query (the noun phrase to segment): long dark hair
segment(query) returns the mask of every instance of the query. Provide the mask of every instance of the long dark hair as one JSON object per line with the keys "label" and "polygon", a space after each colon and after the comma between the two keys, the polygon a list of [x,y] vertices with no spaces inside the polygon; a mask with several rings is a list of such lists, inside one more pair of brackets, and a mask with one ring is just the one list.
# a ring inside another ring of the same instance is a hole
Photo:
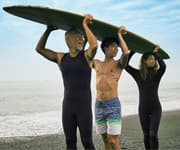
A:
{"label": "long dark hair", "polygon": [[145,64],[146,60],[150,57],[149,56],[153,55],[154,57],[153,53],[149,52],[144,54],[143,55],[141,58],[140,65],[139,69],[140,67],[140,74],[143,80],[150,79],[154,78],[154,77],[156,74],[159,66],[157,62],[156,58],[155,56],[156,63],[153,68],[152,66],[151,68],[147,66],[146,62]]}

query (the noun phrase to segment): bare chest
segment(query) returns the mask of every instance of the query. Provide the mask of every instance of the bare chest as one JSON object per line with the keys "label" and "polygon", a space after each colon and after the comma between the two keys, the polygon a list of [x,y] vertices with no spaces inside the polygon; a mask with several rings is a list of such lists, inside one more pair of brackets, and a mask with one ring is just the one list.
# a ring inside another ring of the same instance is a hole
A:
{"label": "bare chest", "polygon": [[102,62],[100,63],[98,63],[96,67],[96,73],[99,75],[113,75],[121,73],[120,72],[120,70],[117,63],[115,62],[108,63]]}

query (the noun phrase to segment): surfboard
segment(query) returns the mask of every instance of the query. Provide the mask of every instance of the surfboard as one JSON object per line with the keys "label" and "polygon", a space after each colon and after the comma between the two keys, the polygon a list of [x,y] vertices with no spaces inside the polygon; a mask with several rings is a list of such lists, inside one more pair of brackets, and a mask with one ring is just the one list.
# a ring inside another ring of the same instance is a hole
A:
{"label": "surfboard", "polygon": [[[3,9],[7,12],[16,16],[36,22],[51,26],[55,26],[58,28],[66,31],[72,28],[76,28],[81,30],[83,31],[82,25],[82,21],[84,17],[83,15],[66,11],[64,10],[54,9],[46,7],[34,6],[25,6],[19,5],[21,6],[13,6],[3,7]],[[124,38],[130,50],[141,53],[152,52],[155,46],[156,45],[152,42],[137,34],[127,30],[126,34],[123,35]],[[88,24],[90,28],[100,42],[101,41],[107,37],[117,37],[117,33],[119,28],[119,26],[113,25],[109,23],[97,19],[93,19],[92,24]],[[169,55],[162,48],[158,51],[158,55],[159,55],[164,59],[168,59]]]}

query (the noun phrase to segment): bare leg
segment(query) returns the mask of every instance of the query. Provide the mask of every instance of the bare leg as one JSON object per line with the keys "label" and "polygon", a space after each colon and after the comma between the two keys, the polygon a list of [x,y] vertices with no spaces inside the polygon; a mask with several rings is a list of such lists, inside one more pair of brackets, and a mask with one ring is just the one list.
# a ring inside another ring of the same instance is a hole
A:
{"label": "bare leg", "polygon": [[103,133],[105,134],[102,134],[102,138],[104,143],[104,150],[111,150],[112,149],[110,144],[108,140],[108,136],[107,133]]}
{"label": "bare leg", "polygon": [[117,135],[108,135],[108,140],[113,150],[121,150],[119,142],[119,136]]}

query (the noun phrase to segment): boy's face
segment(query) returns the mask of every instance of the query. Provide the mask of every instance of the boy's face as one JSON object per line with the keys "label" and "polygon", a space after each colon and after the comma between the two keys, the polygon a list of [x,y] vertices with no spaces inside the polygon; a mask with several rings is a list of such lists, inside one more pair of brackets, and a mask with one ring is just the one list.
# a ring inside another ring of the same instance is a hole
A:
{"label": "boy's face", "polygon": [[118,44],[115,42],[112,43],[107,47],[104,48],[105,52],[105,55],[109,57],[113,57],[112,58],[116,56],[118,51]]}

